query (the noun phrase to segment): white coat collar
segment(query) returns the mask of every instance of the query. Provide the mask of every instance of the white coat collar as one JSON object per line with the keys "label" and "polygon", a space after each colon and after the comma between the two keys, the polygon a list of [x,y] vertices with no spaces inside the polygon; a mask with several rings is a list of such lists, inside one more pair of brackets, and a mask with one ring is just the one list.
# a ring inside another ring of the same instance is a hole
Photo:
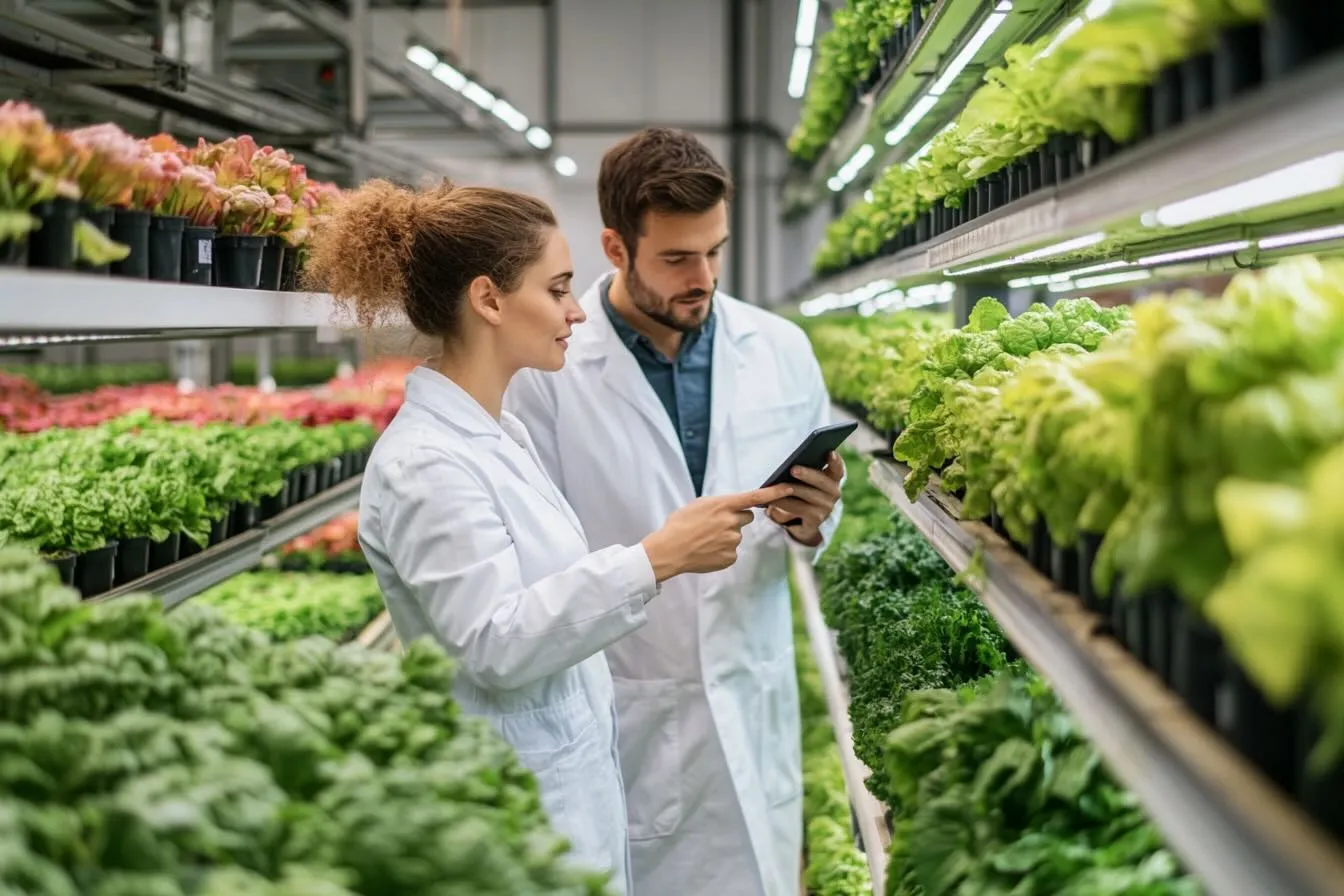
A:
{"label": "white coat collar", "polygon": [[565,514],[577,531],[582,535],[580,523],[544,472],[541,462],[525,426],[513,415],[505,410],[497,421],[473,398],[455,382],[431,368],[419,365],[407,376],[405,401],[423,409],[466,436],[483,440],[514,472],[525,480],[552,505]]}
{"label": "white coat collar", "polygon": [[[602,384],[639,413],[659,435],[670,469],[680,471],[684,496],[688,502],[695,495],[679,439],[661,402],[643,374],[636,359],[622,341],[603,308],[600,289],[615,275],[612,271],[600,276],[581,298],[580,303],[587,315],[587,321],[575,328],[569,351],[569,363],[596,371]],[[736,406],[739,383],[748,375],[745,343],[760,330],[756,315],[740,301],[721,293],[715,296],[716,324],[713,339],[710,449],[705,473],[704,494],[716,494],[716,483],[724,475],[731,480],[732,474],[727,468],[733,463],[729,422],[731,410]]]}

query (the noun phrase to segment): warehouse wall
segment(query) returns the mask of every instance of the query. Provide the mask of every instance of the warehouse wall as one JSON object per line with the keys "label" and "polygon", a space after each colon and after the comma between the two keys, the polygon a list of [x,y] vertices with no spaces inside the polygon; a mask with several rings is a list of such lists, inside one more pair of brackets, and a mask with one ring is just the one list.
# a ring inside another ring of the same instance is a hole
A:
{"label": "warehouse wall", "polygon": [[[454,46],[446,11],[374,13],[377,53],[403,53],[409,33],[418,33],[455,52],[481,80],[555,135],[555,152],[573,157],[579,172],[569,179],[548,172],[544,183],[528,173],[532,167],[493,162],[475,163],[472,172],[481,178],[536,192],[552,202],[570,239],[578,281],[586,284],[608,267],[597,240],[601,229],[595,194],[595,177],[602,153],[620,138],[648,124],[679,126],[695,131],[727,167],[734,162],[730,99],[735,69],[746,70],[739,120],[756,123],[738,131],[739,216],[734,237],[741,249],[725,274],[724,287],[754,302],[767,304],[793,285],[796,250],[784,251],[775,197],[785,162],[783,140],[798,113],[785,88],[792,51],[796,0],[745,0],[744,60],[737,66],[729,55],[729,0],[679,0],[673,3],[650,0],[556,0],[556,10],[525,6],[465,9],[458,43]],[[444,161],[488,157],[496,152],[488,141],[457,135],[383,129],[377,138]],[[555,28],[555,58],[547,58],[548,34]]]}

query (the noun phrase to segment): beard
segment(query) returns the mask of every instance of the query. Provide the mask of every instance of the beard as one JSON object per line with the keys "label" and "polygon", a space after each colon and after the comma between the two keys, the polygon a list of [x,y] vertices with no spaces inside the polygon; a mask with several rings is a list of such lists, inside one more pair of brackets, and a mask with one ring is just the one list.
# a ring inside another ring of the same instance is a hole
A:
{"label": "beard", "polygon": [[[626,286],[632,302],[646,317],[670,329],[684,333],[696,332],[703,326],[712,309],[713,297],[717,291],[717,279],[710,291],[696,289],[671,297],[663,297],[641,279],[632,262],[625,274]],[[701,305],[691,307],[680,303],[698,299],[709,299]]]}

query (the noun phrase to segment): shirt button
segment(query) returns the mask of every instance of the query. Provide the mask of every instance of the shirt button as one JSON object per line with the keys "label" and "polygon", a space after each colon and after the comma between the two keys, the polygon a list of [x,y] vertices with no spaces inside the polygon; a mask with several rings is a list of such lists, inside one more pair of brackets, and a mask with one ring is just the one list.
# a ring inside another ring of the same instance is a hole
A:
{"label": "shirt button", "polygon": [[692,430],[686,430],[684,435],[688,438],[692,438],[695,436],[695,432]]}

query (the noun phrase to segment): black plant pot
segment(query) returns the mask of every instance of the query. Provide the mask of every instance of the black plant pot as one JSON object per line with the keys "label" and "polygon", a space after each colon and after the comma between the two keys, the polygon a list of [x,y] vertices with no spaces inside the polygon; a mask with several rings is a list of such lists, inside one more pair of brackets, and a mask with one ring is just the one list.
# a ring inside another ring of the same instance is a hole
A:
{"label": "black plant pot", "polygon": [[1142,606],[1145,624],[1146,665],[1165,683],[1171,684],[1172,676],[1172,659],[1174,636],[1174,617],[1179,604],[1178,599],[1170,590],[1163,588],[1144,593],[1140,602]]}
{"label": "black plant pot", "polygon": [[1344,792],[1344,767],[1337,764],[1328,771],[1314,775],[1308,768],[1308,761],[1311,751],[1321,737],[1321,727],[1304,706],[1298,713],[1298,723],[1296,753],[1296,795],[1301,806],[1323,829],[1340,841],[1344,841],[1344,801],[1339,800],[1339,795]]}
{"label": "black plant pot", "polygon": [[283,257],[279,290],[293,292],[299,289],[298,282],[300,274],[298,251],[292,247],[287,247]]}
{"label": "black plant pot", "polygon": [[1176,606],[1174,614],[1174,639],[1172,657],[1172,687],[1197,716],[1212,726],[1216,721],[1218,691],[1223,679],[1224,661],[1222,642],[1219,634],[1190,607],[1183,604]]}
{"label": "black plant pot", "polygon": [[1225,29],[1218,35],[1214,52],[1213,76],[1215,105],[1221,105],[1259,85],[1263,79],[1262,40],[1262,28],[1258,23]]}
{"label": "black plant pot", "polygon": [[147,279],[149,275],[150,259],[150,229],[152,216],[148,210],[113,209],[110,233],[112,239],[128,247],[129,253],[125,259],[111,263],[111,273],[116,276],[138,279]]}
{"label": "black plant pot", "polygon": [[1344,45],[1344,5],[1324,0],[1270,0],[1267,5],[1263,36],[1263,59],[1264,73],[1267,80],[1278,79],[1318,59],[1325,57]]}
{"label": "black plant pot", "polygon": [[1097,593],[1093,580],[1095,560],[1101,544],[1103,536],[1088,532],[1080,532],[1077,546],[1078,586],[1077,591],[1085,607],[1098,613],[1104,609],[1100,597]]}
{"label": "black plant pot", "polygon": [[186,217],[155,215],[150,220],[148,239],[148,278],[153,281],[170,282],[180,282],[182,278],[182,249],[185,225],[187,221]]}
{"label": "black plant pot", "polygon": [[70,199],[58,198],[34,206],[31,212],[40,222],[40,227],[29,235],[28,246],[28,265],[34,268],[66,270],[73,269],[75,256],[74,229],[80,213],[79,202]]}
{"label": "black plant pot", "polygon": [[230,517],[230,535],[235,536],[243,533],[257,526],[260,516],[260,506],[256,503],[237,503],[234,507]]}
{"label": "black plant pot", "polygon": [[179,560],[185,560],[202,552],[206,546],[197,542],[190,536],[183,532],[180,537],[179,550]]}
{"label": "black plant pot", "polygon": [[298,468],[290,473],[291,505],[311,499],[317,493],[317,469],[315,465],[309,464]]}
{"label": "black plant pot", "polygon": [[283,512],[289,507],[291,499],[291,480],[287,477],[280,491],[276,495],[262,497],[259,507],[259,520],[267,520]]}
{"label": "black plant pot", "polygon": [[116,553],[114,584],[120,586],[145,576],[149,570],[150,543],[148,537],[138,537],[119,541]]}
{"label": "black plant pot", "polygon": [[267,237],[263,248],[258,288],[265,290],[279,290],[280,286],[284,258],[288,253],[284,242],[280,237],[272,235]]}
{"label": "black plant pot", "polygon": [[230,531],[230,516],[232,511],[231,509],[222,516],[212,522],[209,538],[208,546],[214,546],[224,541],[229,537]]}
{"label": "black plant pot", "polygon": [[181,533],[174,532],[162,541],[157,541],[149,543],[148,566],[148,571],[153,572],[171,565],[178,561],[180,554],[182,538]]}
{"label": "black plant pot", "polygon": [[183,231],[181,245],[180,282],[201,285],[211,285],[213,281],[215,228],[211,226],[186,225]]}
{"label": "black plant pot", "polygon": [[73,552],[63,551],[44,555],[45,559],[56,568],[62,584],[73,587],[77,557]]}
{"label": "black plant pot", "polygon": [[[90,224],[101,233],[110,238],[114,214],[114,208],[102,206],[95,206],[81,202],[79,216]],[[77,258],[75,262],[75,269],[82,272],[95,275],[109,275],[111,268],[111,264],[93,264],[82,261]]]}
{"label": "black plant pot", "polygon": [[1232,745],[1271,780],[1287,792],[1293,792],[1295,783],[1296,748],[1295,735],[1296,718],[1294,712],[1272,706],[1236,661],[1229,657],[1227,675],[1229,698],[1219,712],[1218,728]]}
{"label": "black plant pot", "polygon": [[104,593],[112,588],[115,576],[115,562],[118,546],[116,541],[110,541],[102,547],[83,553],[76,558],[74,578],[74,585],[85,599]]}
{"label": "black plant pot", "polygon": [[217,286],[233,288],[255,289],[260,288],[263,258],[267,236],[231,234],[216,236],[214,242],[214,281]]}
{"label": "black plant pot", "polygon": [[1027,557],[1032,566],[1039,572],[1049,577],[1051,569],[1051,542],[1049,532],[1044,520],[1038,519],[1032,527],[1030,543],[1027,547]]}
{"label": "black plant pot", "polygon": [[1074,546],[1062,547],[1052,542],[1050,553],[1050,575],[1055,586],[1066,592],[1076,593],[1078,589],[1078,551]]}

